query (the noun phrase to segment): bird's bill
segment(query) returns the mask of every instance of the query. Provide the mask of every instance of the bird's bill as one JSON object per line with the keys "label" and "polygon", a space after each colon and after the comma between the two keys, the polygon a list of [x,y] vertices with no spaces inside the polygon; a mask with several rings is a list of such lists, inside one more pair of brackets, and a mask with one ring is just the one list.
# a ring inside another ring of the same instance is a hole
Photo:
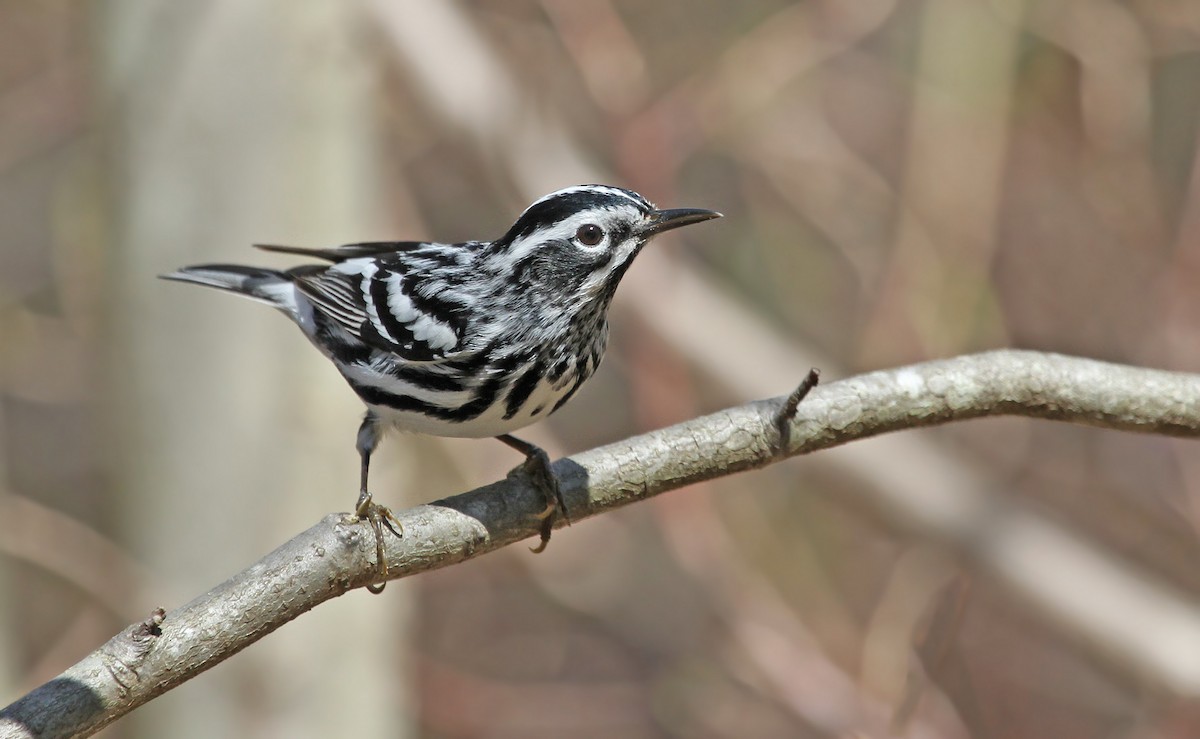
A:
{"label": "bird's bill", "polygon": [[712,219],[722,217],[722,213],[704,209],[688,208],[656,210],[649,217],[643,229],[643,233],[649,236],[655,235],[672,229]]}

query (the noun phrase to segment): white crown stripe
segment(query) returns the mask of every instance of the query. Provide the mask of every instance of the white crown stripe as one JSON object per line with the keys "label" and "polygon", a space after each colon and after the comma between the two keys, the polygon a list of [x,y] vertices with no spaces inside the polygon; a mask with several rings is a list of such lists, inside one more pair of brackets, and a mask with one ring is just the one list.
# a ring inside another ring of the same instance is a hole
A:
{"label": "white crown stripe", "polygon": [[539,199],[526,208],[525,213],[540,204],[550,200],[577,193],[593,193],[619,197],[629,201],[640,209],[648,205],[653,209],[654,205],[635,193],[616,187],[597,185],[581,185],[564,188],[548,194]]}

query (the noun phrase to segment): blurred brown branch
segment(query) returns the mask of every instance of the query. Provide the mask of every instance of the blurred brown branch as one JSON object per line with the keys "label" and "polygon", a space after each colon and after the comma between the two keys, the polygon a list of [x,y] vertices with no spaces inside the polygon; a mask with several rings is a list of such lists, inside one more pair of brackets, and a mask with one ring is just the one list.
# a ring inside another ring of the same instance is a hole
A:
{"label": "blurred brown branch", "polygon": [[78,520],[35,501],[0,489],[0,554],[26,561],[63,579],[82,591],[93,601],[124,619],[135,617],[136,610],[131,609],[131,600],[139,584],[152,581],[151,575],[116,544]]}
{"label": "blurred brown branch", "polygon": [[[781,459],[897,430],[986,416],[1020,415],[1168,435],[1200,436],[1200,377],[1035,352],[998,351],[866,374],[817,388],[802,402],[781,455],[774,417],[784,398],[753,402],[562,459],[554,464],[575,521],[693,483],[771,464]],[[211,667],[322,602],[373,582],[377,573],[369,528],[332,514],[215,589],[168,614],[133,625],[59,676],[0,711],[0,737],[52,737],[89,735],[134,708]],[[1002,578],[1029,578],[1028,593],[1057,588],[1060,619],[1077,619],[1085,637],[1121,641],[1107,646],[1110,654],[1175,692],[1200,694],[1200,664],[1187,649],[1200,642],[1200,608],[1150,583],[1103,571],[1106,618],[1121,620],[1120,608],[1146,602],[1149,622],[1136,615],[1142,636],[1129,636],[1110,623],[1090,624],[1082,614],[1099,596],[1086,590],[1086,582],[1043,579],[1039,568],[1015,568],[1010,542],[1030,556],[1058,555],[1078,573],[1092,574],[1086,551],[1047,524],[1029,520],[1018,542],[999,534],[1020,528],[1012,515],[981,518],[972,507],[972,491],[963,490],[961,505],[923,512],[925,528]],[[393,579],[464,561],[536,534],[540,496],[515,475],[491,485],[399,513],[405,536],[387,538],[387,556]],[[346,648],[366,648],[348,638]]]}

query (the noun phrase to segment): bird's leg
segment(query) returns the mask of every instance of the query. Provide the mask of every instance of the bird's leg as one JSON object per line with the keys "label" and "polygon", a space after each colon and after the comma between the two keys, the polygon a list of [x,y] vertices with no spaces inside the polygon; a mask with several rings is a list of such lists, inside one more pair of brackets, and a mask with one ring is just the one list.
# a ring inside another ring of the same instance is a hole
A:
{"label": "bird's leg", "polygon": [[372,496],[368,489],[369,469],[370,457],[379,442],[377,419],[369,410],[361,423],[356,440],[356,448],[360,455],[361,462],[360,473],[360,492],[355,508],[355,515],[360,519],[365,518],[372,504]]}
{"label": "bird's leg", "polygon": [[361,458],[360,491],[354,514],[358,519],[368,521],[375,534],[377,562],[381,580],[379,584],[368,585],[366,589],[375,594],[382,592],[386,584],[386,579],[389,571],[383,549],[383,527],[385,526],[396,536],[402,536],[402,525],[389,508],[374,503],[368,488],[369,467],[370,457],[379,442],[379,432],[378,419],[373,412],[368,411],[359,429],[356,446]]}
{"label": "bird's leg", "polygon": [[558,515],[560,511],[569,526],[570,516],[558,481],[551,469],[549,457],[544,450],[537,446],[508,434],[502,434],[494,438],[515,450],[525,455],[526,459],[523,468],[533,484],[542,492],[546,505],[545,509],[535,516],[541,521],[540,535],[541,539],[539,545],[530,549],[536,554],[545,550]]}

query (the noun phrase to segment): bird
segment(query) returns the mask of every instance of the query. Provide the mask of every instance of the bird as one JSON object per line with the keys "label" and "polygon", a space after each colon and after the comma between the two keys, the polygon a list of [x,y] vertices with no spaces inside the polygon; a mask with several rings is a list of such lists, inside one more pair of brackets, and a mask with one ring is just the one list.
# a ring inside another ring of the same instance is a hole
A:
{"label": "bird", "polygon": [[368,483],[370,460],[384,432],[391,429],[449,437],[496,438],[526,456],[526,470],[546,498],[536,553],[545,549],[558,513],[568,515],[545,451],[510,434],[550,415],[563,406],[596,371],[604,355],[609,332],[608,313],[616,288],[648,240],[669,230],[721,217],[717,211],[697,208],[659,209],[639,193],[620,187],[592,184],[563,188],[535,200],[497,240],[444,243],[417,241],[368,242],[318,249],[256,243],[258,249],[321,260],[282,270],[234,264],[200,264],[162,275],[164,279],[212,287],[265,303],[285,314],[337,369],[367,408],[355,440],[360,464],[360,488],[353,515],[374,523],[381,574],[386,575],[379,521],[399,523],[387,508],[375,504]]}

